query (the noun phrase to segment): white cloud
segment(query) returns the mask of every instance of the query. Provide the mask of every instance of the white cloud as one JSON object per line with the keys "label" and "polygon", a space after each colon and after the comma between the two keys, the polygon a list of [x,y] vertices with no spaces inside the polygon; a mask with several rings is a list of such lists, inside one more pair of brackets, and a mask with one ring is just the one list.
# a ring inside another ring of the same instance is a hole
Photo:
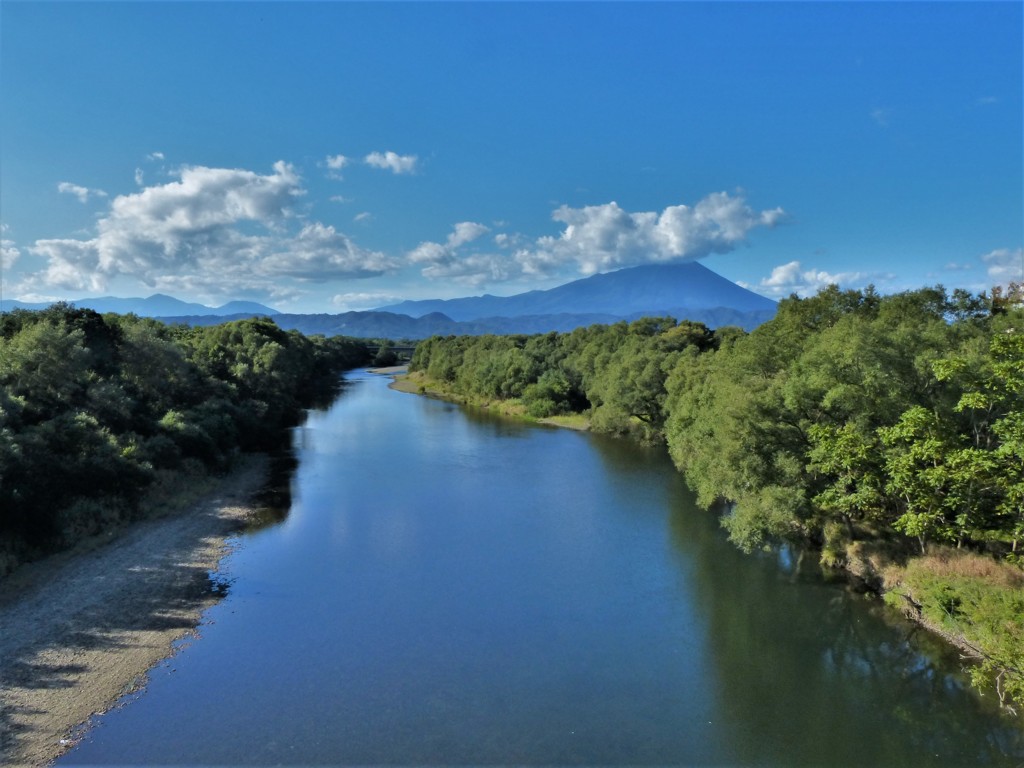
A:
{"label": "white cloud", "polygon": [[378,276],[396,268],[397,264],[382,253],[361,249],[346,236],[333,228],[319,223],[307,224],[296,237],[286,241],[282,250],[254,265],[259,273],[271,275],[285,275],[311,281],[324,281],[330,279],[349,277],[359,278]]}
{"label": "white cloud", "polygon": [[490,230],[484,225],[473,222],[459,222],[454,225],[453,230],[447,237],[445,243],[439,243],[427,241],[421,243],[408,254],[411,262],[433,264],[450,263],[456,259],[456,251],[462,246],[471,242]]}
{"label": "white cloud", "polygon": [[[106,283],[98,270],[99,259],[94,241],[82,241],[70,239],[49,239],[38,241],[28,249],[33,254],[46,258],[48,262],[46,270],[38,276],[38,281],[47,286],[81,290],[101,290]],[[36,282],[30,281],[29,286],[33,286]]]}
{"label": "white cloud", "polygon": [[62,300],[61,296],[48,294],[28,293],[18,293],[16,299],[19,301],[29,303],[54,303]]}
{"label": "white cloud", "polygon": [[98,235],[93,242],[99,255],[99,268],[104,275],[125,274],[144,279],[156,271],[194,266],[208,253],[235,247],[239,241],[231,227],[244,222],[255,222],[271,227],[289,215],[288,205],[302,193],[294,168],[283,162],[277,162],[273,174],[263,176],[247,170],[198,167],[186,167],[180,171],[180,181],[145,188],[140,193],[118,196],[112,201],[110,213],[98,222]]}
{"label": "white cloud", "polygon": [[442,263],[454,257],[444,245],[436,242],[425,241],[420,244],[408,254],[410,261],[414,263]]}
{"label": "white cloud", "polygon": [[461,283],[475,286],[494,281],[505,281],[520,274],[520,270],[505,257],[490,254],[476,253],[465,255],[458,253],[462,247],[480,238],[490,230],[483,224],[468,221],[456,223],[444,243],[425,241],[407,254],[411,262],[425,265],[420,272],[429,279],[452,279]]}
{"label": "white cloud", "polygon": [[410,174],[415,172],[418,161],[417,155],[399,155],[391,150],[384,152],[372,152],[364,158],[365,163],[373,167],[380,169],[389,170],[396,174]]}
{"label": "white cloud", "polygon": [[198,289],[207,293],[249,291],[281,295],[283,277],[308,282],[343,277],[369,277],[394,269],[398,265],[381,253],[362,249],[342,233],[320,223],[306,223],[293,235],[288,225],[298,220],[290,206],[305,193],[293,166],[279,161],[266,176],[244,169],[185,167],[178,172],[179,180],[113,198],[108,212],[97,223],[94,238],[38,240],[28,251],[47,260],[47,268],[28,281],[24,288],[42,286],[102,290],[113,277],[131,277],[153,287]]}
{"label": "white cloud", "polygon": [[165,159],[164,153],[159,151],[155,151],[147,155],[145,159],[152,161],[161,161]]}
{"label": "white cloud", "polygon": [[989,252],[980,258],[987,267],[987,273],[990,280],[997,284],[1005,286],[1011,281],[1018,282],[1024,281],[1024,249],[1020,248],[1015,249],[1003,248]]}
{"label": "white cloud", "polygon": [[329,201],[335,203],[342,204],[346,203],[353,202],[353,198],[349,198],[341,195],[334,195],[329,197]]}
{"label": "white cloud", "polygon": [[519,276],[521,272],[515,264],[502,257],[491,254],[473,254],[455,259],[432,263],[422,269],[422,274],[429,279],[449,279],[462,284],[476,287],[493,282],[503,282]]}
{"label": "white cloud", "polygon": [[799,261],[792,261],[786,264],[774,267],[769,277],[762,279],[757,286],[744,286],[773,297],[784,297],[795,293],[800,296],[810,296],[831,284],[837,284],[843,287],[859,286],[871,276],[864,273],[854,272],[831,273],[813,268],[804,269]]}
{"label": "white cloud", "polygon": [[324,164],[328,170],[328,177],[333,179],[342,180],[341,170],[351,163],[349,158],[341,154],[336,155],[329,155],[325,157]]}
{"label": "white cloud", "polygon": [[108,193],[99,189],[92,189],[68,182],[58,182],[58,191],[63,194],[70,194],[76,196],[81,203],[86,203],[90,197],[106,197]]}
{"label": "white cloud", "polygon": [[357,214],[353,217],[353,221],[360,223],[369,222],[374,216],[369,212],[364,211]]}
{"label": "white cloud", "polygon": [[566,225],[559,237],[544,237],[537,240],[535,246],[518,250],[514,256],[526,274],[547,274],[569,264],[575,264],[583,275],[642,264],[696,261],[710,255],[730,252],[745,241],[750,230],[760,226],[773,227],[784,220],[786,215],[781,208],[756,212],[747,205],[742,197],[721,192],[708,195],[692,207],[684,205],[670,206],[659,212],[627,212],[615,203],[577,208],[562,206],[553,212],[553,219]]}
{"label": "white cloud", "polygon": [[695,261],[714,253],[727,253],[745,242],[749,232],[756,227],[774,227],[785,219],[786,213],[780,208],[756,212],[741,197],[722,192],[708,195],[693,206],[670,206],[659,212],[627,212],[615,203],[577,208],[562,206],[554,211],[551,218],[565,225],[560,235],[542,237],[532,241],[519,234],[497,233],[492,240],[500,253],[462,253],[463,247],[490,231],[487,226],[473,222],[458,222],[444,243],[424,241],[406,255],[412,263],[424,265],[421,273],[428,278],[449,278],[476,285],[525,277],[550,277],[569,271],[589,274],[643,264]]}
{"label": "white cloud", "polygon": [[449,249],[455,249],[480,237],[490,230],[487,226],[473,222],[466,221],[455,224],[453,231],[448,237],[446,242]]}
{"label": "white cloud", "polygon": [[142,169],[137,167],[134,172],[134,178],[136,185],[140,187],[144,186],[144,173]]}
{"label": "white cloud", "polygon": [[16,246],[14,241],[7,239],[2,239],[0,242],[0,269],[8,269],[17,261],[20,256],[20,251]]}

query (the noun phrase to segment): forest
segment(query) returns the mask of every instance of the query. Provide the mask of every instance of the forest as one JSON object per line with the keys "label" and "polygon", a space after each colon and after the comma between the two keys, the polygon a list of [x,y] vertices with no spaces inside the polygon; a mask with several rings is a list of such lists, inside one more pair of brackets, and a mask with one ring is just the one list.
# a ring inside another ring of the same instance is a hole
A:
{"label": "forest", "polygon": [[749,333],[733,327],[715,329],[667,317],[532,336],[433,337],[419,344],[410,365],[410,382],[424,391],[538,419],[585,418],[591,429],[664,444],[703,506],[719,510],[730,539],[746,551],[791,546],[816,553],[823,567],[853,573],[890,602],[981,660],[970,670],[978,686],[993,686],[1006,707],[1024,703],[1024,399],[1024,290],[1015,285],[980,295],[934,287],[890,295],[828,287],[812,297],[782,300],[775,318]]}
{"label": "forest", "polygon": [[298,423],[304,409],[336,391],[340,371],[370,362],[366,345],[344,337],[307,336],[282,330],[267,318],[242,320],[211,327],[172,326],[132,315],[103,314],[63,303],[41,311],[14,310],[0,316],[0,576],[25,560],[68,547],[90,535],[109,531],[134,518],[158,499],[174,496],[203,478],[224,473],[243,452],[274,450],[283,444],[287,427]]}

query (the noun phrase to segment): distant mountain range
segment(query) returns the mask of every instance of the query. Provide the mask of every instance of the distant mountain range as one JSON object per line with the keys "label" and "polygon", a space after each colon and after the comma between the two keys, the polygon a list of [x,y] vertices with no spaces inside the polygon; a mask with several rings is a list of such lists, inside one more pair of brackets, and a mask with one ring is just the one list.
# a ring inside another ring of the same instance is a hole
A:
{"label": "distant mountain range", "polygon": [[[195,315],[200,316],[216,316],[223,317],[243,314],[249,316],[278,314],[277,310],[255,302],[243,301],[233,301],[218,307],[211,307],[198,303],[186,302],[164,294],[155,294],[146,298],[126,298],[110,297],[84,298],[69,302],[78,307],[92,309],[101,313],[135,314],[141,316],[151,317]],[[33,303],[21,302],[14,300],[4,300],[2,309],[7,310],[18,308],[34,310],[44,309],[53,302]]]}
{"label": "distant mountain range", "polygon": [[[713,329],[731,324],[750,330],[774,316],[777,303],[736,285],[697,263],[643,266],[588,277],[547,290],[538,290],[507,297],[487,295],[460,299],[408,301],[370,311],[333,314],[286,314],[254,302],[231,302],[215,309],[158,294],[144,299],[121,299],[108,297],[71,302],[101,312],[133,313],[158,318],[166,322],[205,326],[253,316],[271,315],[279,326],[307,334],[342,335],[363,338],[418,339],[434,335],[525,334],[569,331],[577,327],[634,320],[646,316],[666,316],[703,322]],[[47,304],[34,305],[4,301],[4,310],[18,306],[30,309],[44,308]]]}
{"label": "distant mountain range", "polygon": [[726,309],[742,313],[774,313],[777,304],[726,279],[696,262],[679,264],[641,266],[591,276],[547,290],[537,290],[508,297],[484,296],[445,300],[407,301],[377,309],[417,317],[437,311],[456,321],[467,321],[493,317],[512,317],[561,314],[602,314],[623,318],[640,315],[665,314],[692,319],[695,311]]}

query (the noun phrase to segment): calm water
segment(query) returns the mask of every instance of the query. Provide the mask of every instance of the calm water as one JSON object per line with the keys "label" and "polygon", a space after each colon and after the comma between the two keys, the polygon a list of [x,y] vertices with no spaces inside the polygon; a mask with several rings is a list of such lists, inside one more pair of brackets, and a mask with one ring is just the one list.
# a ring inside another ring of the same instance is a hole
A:
{"label": "calm water", "polygon": [[359,373],[330,410],[313,413],[294,436],[298,466],[291,480],[292,506],[284,521],[246,535],[224,565],[229,595],[207,614],[200,637],[153,671],[146,691],[104,717],[60,764],[342,764],[1013,765],[1024,763],[1020,728],[967,690],[953,659],[943,659],[912,629],[883,622],[875,603],[826,584],[775,558],[744,556],[725,541],[712,515],[698,509],[663,453],[569,431],[523,426],[387,389],[388,379]]}

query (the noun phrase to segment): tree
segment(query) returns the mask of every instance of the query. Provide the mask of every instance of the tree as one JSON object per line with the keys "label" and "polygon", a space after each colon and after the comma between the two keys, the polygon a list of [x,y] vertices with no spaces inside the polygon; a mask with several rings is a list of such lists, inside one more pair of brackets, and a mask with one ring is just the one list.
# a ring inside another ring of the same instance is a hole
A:
{"label": "tree", "polygon": [[[960,381],[963,385],[963,393],[953,410],[967,415],[975,451],[975,472],[987,471],[995,488],[1000,495],[995,505],[1011,537],[1011,552],[1016,555],[1024,530],[1024,329],[1012,327],[997,327],[988,345],[987,354],[980,362],[961,355],[938,360],[935,365],[936,377],[943,381]],[[1024,321],[1024,317],[1018,312],[1017,320]]]}
{"label": "tree", "polygon": [[922,554],[926,553],[928,541],[954,542],[961,547],[974,530],[987,526],[995,467],[990,452],[967,445],[965,439],[934,413],[921,406],[914,406],[902,415],[896,425],[878,430],[885,449],[886,490],[899,499],[902,511],[893,522],[893,528],[918,539]]}
{"label": "tree", "polygon": [[383,339],[380,343],[376,354],[371,364],[375,367],[386,367],[395,365],[398,361],[398,357],[393,348],[393,343],[387,339]]}

